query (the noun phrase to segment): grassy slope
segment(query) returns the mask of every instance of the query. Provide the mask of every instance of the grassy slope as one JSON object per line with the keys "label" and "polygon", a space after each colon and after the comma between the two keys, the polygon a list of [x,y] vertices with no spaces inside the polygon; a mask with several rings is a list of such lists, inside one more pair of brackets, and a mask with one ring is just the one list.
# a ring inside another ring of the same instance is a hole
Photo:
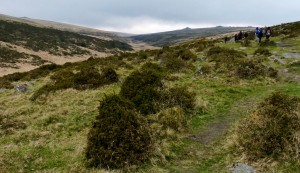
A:
{"label": "grassy slope", "polygon": [[[119,92],[121,83],[106,86],[96,90],[78,91],[70,89],[50,94],[47,100],[35,102],[29,101],[30,95],[49,80],[49,78],[43,78],[34,81],[28,93],[18,93],[11,90],[0,91],[0,114],[18,124],[26,124],[27,128],[12,129],[12,134],[1,135],[0,142],[0,169],[4,172],[29,172],[33,171],[52,172],[107,172],[103,170],[96,170],[86,169],[84,165],[84,150],[86,143],[86,135],[97,113],[97,108],[101,99],[106,95]],[[189,131],[182,134],[165,144],[169,154],[165,162],[155,164],[146,163],[138,172],[228,172],[228,167],[235,161],[230,152],[225,148],[227,131],[231,124],[250,113],[254,109],[255,105],[275,90],[281,90],[293,95],[300,95],[299,81],[294,81],[283,76],[278,80],[260,78],[252,80],[237,80],[219,75],[213,78],[196,75],[193,69],[175,75],[178,80],[168,82],[167,86],[188,86],[190,90],[195,91],[197,95],[197,103],[201,109],[196,109],[190,116]],[[295,47],[286,48],[276,47],[269,48],[272,53],[282,57],[282,53],[291,51],[300,44],[298,39],[288,39],[283,42],[294,43]],[[299,167],[299,163],[281,163],[277,169],[284,171],[288,168],[293,171]],[[132,70],[121,68],[117,71],[121,76],[121,82]],[[238,49],[242,47],[237,43],[225,44],[219,42],[218,45]],[[286,65],[271,61],[267,64],[277,68],[286,68]],[[251,47],[243,51],[252,54],[257,47],[257,43],[253,43]],[[141,65],[131,62],[135,69]],[[195,62],[196,67],[203,62]],[[282,40],[278,37],[271,40]],[[284,59],[289,62],[294,59]],[[300,75],[297,71],[293,75]]]}

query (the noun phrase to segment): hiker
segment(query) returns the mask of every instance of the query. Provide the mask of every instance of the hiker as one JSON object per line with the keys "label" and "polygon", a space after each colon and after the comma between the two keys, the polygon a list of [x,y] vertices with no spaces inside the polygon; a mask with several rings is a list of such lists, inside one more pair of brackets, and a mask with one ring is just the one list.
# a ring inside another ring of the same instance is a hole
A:
{"label": "hiker", "polygon": [[272,31],[270,27],[269,26],[266,30],[266,40],[270,40],[269,39],[272,34]]}
{"label": "hiker", "polygon": [[238,35],[238,40],[242,40],[243,36],[243,34],[241,30]]}
{"label": "hiker", "polygon": [[248,37],[249,35],[247,31],[244,33],[244,38],[247,39],[248,39]]}
{"label": "hiker", "polygon": [[228,39],[228,37],[226,35],[224,39],[225,45],[227,43]]}
{"label": "hiker", "polygon": [[259,28],[257,26],[254,32],[255,36],[255,41],[258,41]]}
{"label": "hiker", "polygon": [[238,39],[238,35],[236,33],[234,37],[235,43]]}
{"label": "hiker", "polygon": [[261,40],[263,36],[264,30],[263,32],[263,28],[260,28],[258,32],[259,43],[261,43]]}

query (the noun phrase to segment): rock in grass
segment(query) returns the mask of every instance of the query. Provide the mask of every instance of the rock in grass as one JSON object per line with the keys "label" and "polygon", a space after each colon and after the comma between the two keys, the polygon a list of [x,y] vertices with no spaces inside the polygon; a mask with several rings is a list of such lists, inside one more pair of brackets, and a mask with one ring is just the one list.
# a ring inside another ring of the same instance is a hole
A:
{"label": "rock in grass", "polygon": [[30,89],[28,89],[28,84],[26,83],[24,84],[19,84],[14,87],[14,90],[18,92],[26,92]]}
{"label": "rock in grass", "polygon": [[231,173],[255,173],[255,172],[254,168],[250,166],[243,163],[235,163],[231,169],[230,167]]}

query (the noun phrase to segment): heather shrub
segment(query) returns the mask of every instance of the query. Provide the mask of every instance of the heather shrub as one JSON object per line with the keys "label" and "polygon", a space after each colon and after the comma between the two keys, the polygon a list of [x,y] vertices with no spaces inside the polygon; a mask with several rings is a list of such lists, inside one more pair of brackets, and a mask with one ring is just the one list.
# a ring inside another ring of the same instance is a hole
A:
{"label": "heather shrub", "polygon": [[246,57],[246,54],[242,52],[231,49],[224,48],[218,47],[211,47],[207,52],[207,57],[209,61],[212,61],[216,63],[216,68],[226,68],[227,70],[231,70],[235,68],[240,61],[242,59]]}
{"label": "heather shrub", "polygon": [[184,109],[183,110],[187,111],[193,109],[195,106],[195,93],[191,92],[188,91],[186,87],[176,87],[172,88],[168,89],[170,90],[164,91],[164,94],[162,94],[162,102],[164,102],[160,105],[163,105],[165,107],[170,107],[179,106]]}
{"label": "heather shrub", "polygon": [[239,63],[237,68],[236,71],[236,75],[241,78],[248,79],[254,78],[258,76],[266,76],[268,68],[261,63],[260,61],[253,59],[245,59]]}
{"label": "heather shrub", "polygon": [[118,76],[116,72],[112,69],[110,68],[103,68],[101,74],[96,68],[90,67],[92,68],[83,68],[78,72],[76,73],[72,70],[68,68],[58,71],[55,73],[50,77],[51,80],[52,81],[39,89],[32,95],[31,100],[36,100],[39,96],[44,95],[48,96],[47,95],[51,92],[55,92],[55,91],[64,89],[73,88],[78,90],[95,89],[101,87],[101,86],[111,84],[118,81]]}
{"label": "heather shrub", "polygon": [[249,39],[244,39],[241,43],[242,46],[245,47],[250,47],[251,45],[251,43]]}
{"label": "heather shrub", "polygon": [[175,107],[169,108],[162,111],[158,114],[158,122],[163,125],[164,128],[171,128],[177,131],[181,131],[187,128],[187,119],[185,114],[181,107],[177,106]]}
{"label": "heather shrub", "polygon": [[260,55],[271,56],[272,55],[270,51],[268,49],[264,48],[257,48],[259,49],[255,50],[254,54],[256,55]]}
{"label": "heather shrub", "polygon": [[260,47],[274,46],[276,46],[276,43],[274,41],[264,40],[266,41],[261,41],[263,42],[259,43]]}
{"label": "heather shrub", "polygon": [[176,51],[176,53],[180,59],[187,61],[191,60],[194,61],[196,60],[197,56],[192,52],[188,49],[180,49]]}
{"label": "heather shrub", "polygon": [[266,99],[258,106],[257,110],[244,120],[236,127],[236,138],[233,146],[238,155],[244,154],[246,160],[255,162],[261,160],[277,161],[280,160],[299,159],[300,128],[300,97],[289,96],[280,92],[276,92]]}
{"label": "heather shrub", "polygon": [[133,104],[129,101],[117,95],[113,95],[107,97],[101,101],[99,108],[99,114],[96,118],[93,125],[88,134],[88,141],[85,156],[90,167],[100,167],[108,169],[123,168],[123,167],[141,163],[145,161],[149,158],[152,148],[152,143],[151,132],[146,120],[136,112]]}
{"label": "heather shrub", "polygon": [[74,88],[79,90],[92,89],[96,88],[102,85],[102,83],[104,83],[105,82],[101,80],[101,75],[97,69],[93,68],[86,68],[88,69],[83,69],[79,72],[73,75],[70,80],[73,80],[74,86]]}
{"label": "heather shrub", "polygon": [[11,89],[15,87],[10,83],[12,82],[9,81],[4,79],[0,79],[0,88]]}
{"label": "heather shrub", "polygon": [[186,62],[183,60],[179,58],[171,57],[171,56],[169,57],[164,57],[166,58],[162,59],[162,63],[166,68],[172,72],[179,72],[187,66]]}
{"label": "heather shrub", "polygon": [[118,75],[115,70],[109,67],[105,67],[107,68],[103,68],[101,71],[101,76],[103,79],[101,80],[103,80],[105,84],[109,84],[114,83],[119,81],[119,79]]}
{"label": "heather shrub", "polygon": [[160,92],[162,89],[162,82],[163,76],[162,69],[159,65],[150,63],[147,63],[141,67],[141,70],[132,72],[126,79],[121,87],[120,95],[127,99],[128,99],[133,102],[138,110],[143,114],[148,114],[155,113],[159,110],[158,109],[156,105],[158,100],[160,100]]}
{"label": "heather shrub", "polygon": [[6,135],[14,133],[15,130],[21,129],[25,129],[27,126],[27,124],[23,121],[19,120],[14,117],[12,117],[5,115],[1,115],[0,113],[0,136]]}

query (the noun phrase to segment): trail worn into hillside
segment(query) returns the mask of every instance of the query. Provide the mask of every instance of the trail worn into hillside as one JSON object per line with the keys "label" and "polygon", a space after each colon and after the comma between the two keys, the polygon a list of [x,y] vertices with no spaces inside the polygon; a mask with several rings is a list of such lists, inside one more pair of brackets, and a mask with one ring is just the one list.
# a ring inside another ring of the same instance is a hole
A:
{"label": "trail worn into hillside", "polygon": [[246,98],[236,102],[232,107],[228,114],[222,114],[216,115],[217,120],[208,124],[206,129],[202,130],[198,134],[194,134],[190,136],[190,139],[195,140],[203,144],[208,145],[215,141],[219,140],[219,139],[223,137],[230,128],[234,122],[242,117],[246,114],[248,114],[254,110],[255,106],[257,103],[257,99],[255,98]]}

